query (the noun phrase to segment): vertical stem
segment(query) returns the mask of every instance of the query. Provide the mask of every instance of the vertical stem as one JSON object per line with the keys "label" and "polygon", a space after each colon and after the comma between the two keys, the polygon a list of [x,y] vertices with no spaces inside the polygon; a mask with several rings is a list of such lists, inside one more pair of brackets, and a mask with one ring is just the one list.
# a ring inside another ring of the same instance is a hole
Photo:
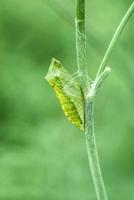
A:
{"label": "vertical stem", "polygon": [[76,0],[76,22],[75,20],[76,26],[76,50],[77,60],[77,64],[78,70],[80,74],[80,80],[82,88],[84,88],[88,78],[87,78],[86,61],[86,42],[85,25],[85,0]]}
{"label": "vertical stem", "polygon": [[[91,172],[92,177],[97,197],[98,200],[107,200],[107,197],[101,173],[99,162],[97,151],[96,143],[94,134],[94,130],[93,107],[94,98],[89,98],[85,99],[85,110],[84,108],[85,117],[84,115],[85,121],[85,132],[87,148],[88,156]],[[86,66],[86,43],[85,24],[85,0],[76,0],[76,45],[77,63],[78,69],[80,73],[80,80],[81,86],[83,90],[84,95],[86,96],[86,90],[88,90],[88,78]]]}
{"label": "vertical stem", "polygon": [[76,5],[76,18],[78,25],[78,31],[84,34],[85,34],[85,21],[84,23],[85,19],[85,0],[77,0]]}
{"label": "vertical stem", "polygon": [[100,166],[97,149],[95,136],[94,129],[94,99],[90,99],[89,97],[86,102],[86,106],[85,111],[86,109],[85,118],[85,133],[87,149],[89,162],[91,173],[95,189],[97,197],[97,200],[108,200],[104,184],[101,172]]}

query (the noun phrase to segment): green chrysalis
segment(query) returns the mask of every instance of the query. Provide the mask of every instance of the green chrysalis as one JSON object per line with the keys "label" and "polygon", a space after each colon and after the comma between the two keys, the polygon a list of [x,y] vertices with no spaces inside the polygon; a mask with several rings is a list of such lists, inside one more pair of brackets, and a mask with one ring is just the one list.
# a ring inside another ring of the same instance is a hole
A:
{"label": "green chrysalis", "polygon": [[52,87],[56,93],[57,97],[58,97],[63,109],[64,113],[73,124],[82,130],[84,130],[84,104],[82,91],[80,87],[80,85],[76,79],[72,77],[72,76],[62,65],[59,61],[53,58],[47,74],[45,78]]}

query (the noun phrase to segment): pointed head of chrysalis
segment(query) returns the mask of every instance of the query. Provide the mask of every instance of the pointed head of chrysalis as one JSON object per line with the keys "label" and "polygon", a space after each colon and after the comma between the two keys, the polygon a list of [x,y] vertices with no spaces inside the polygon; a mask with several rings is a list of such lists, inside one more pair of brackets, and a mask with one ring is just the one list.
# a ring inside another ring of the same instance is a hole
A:
{"label": "pointed head of chrysalis", "polygon": [[[56,87],[54,86],[59,82],[60,85],[63,81],[63,85],[64,83],[64,82],[68,80],[69,77],[70,79],[70,77],[66,69],[64,68],[63,67],[61,63],[57,60],[54,58],[53,58],[47,74],[45,77],[45,78],[49,83],[52,87]],[[66,73],[66,77],[65,75]]]}
{"label": "pointed head of chrysalis", "polygon": [[72,76],[62,65],[58,60],[54,59],[52,59],[52,62],[50,66],[47,74],[45,78],[48,82],[53,88],[62,106],[63,110],[65,114],[72,123],[76,126],[82,130],[84,130],[84,108],[83,97],[79,83],[75,80]]}

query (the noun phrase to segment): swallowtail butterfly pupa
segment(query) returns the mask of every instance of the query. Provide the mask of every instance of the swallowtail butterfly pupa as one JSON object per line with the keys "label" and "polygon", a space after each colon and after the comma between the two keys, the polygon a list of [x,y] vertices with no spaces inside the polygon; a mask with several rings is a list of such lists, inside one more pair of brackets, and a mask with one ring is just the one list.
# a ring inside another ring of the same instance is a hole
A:
{"label": "swallowtail butterfly pupa", "polygon": [[52,87],[54,90],[57,96],[58,97],[64,112],[67,117],[72,123],[73,124],[82,130],[84,130],[84,104],[82,91],[80,87],[80,85],[76,79],[72,77],[72,76],[62,65],[59,61],[53,58],[47,74],[45,77],[45,78]]}

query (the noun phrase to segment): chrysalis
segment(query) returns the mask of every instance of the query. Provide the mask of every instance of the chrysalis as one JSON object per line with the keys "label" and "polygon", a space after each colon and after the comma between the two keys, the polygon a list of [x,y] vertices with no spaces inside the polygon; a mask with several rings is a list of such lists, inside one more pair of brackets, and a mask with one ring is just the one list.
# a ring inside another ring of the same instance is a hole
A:
{"label": "chrysalis", "polygon": [[73,124],[82,130],[84,130],[84,104],[82,91],[79,84],[76,79],[72,77],[72,76],[62,65],[59,61],[53,58],[49,69],[47,74],[45,78],[48,82],[53,88],[56,93],[57,97],[58,97],[63,109],[64,113]]}

